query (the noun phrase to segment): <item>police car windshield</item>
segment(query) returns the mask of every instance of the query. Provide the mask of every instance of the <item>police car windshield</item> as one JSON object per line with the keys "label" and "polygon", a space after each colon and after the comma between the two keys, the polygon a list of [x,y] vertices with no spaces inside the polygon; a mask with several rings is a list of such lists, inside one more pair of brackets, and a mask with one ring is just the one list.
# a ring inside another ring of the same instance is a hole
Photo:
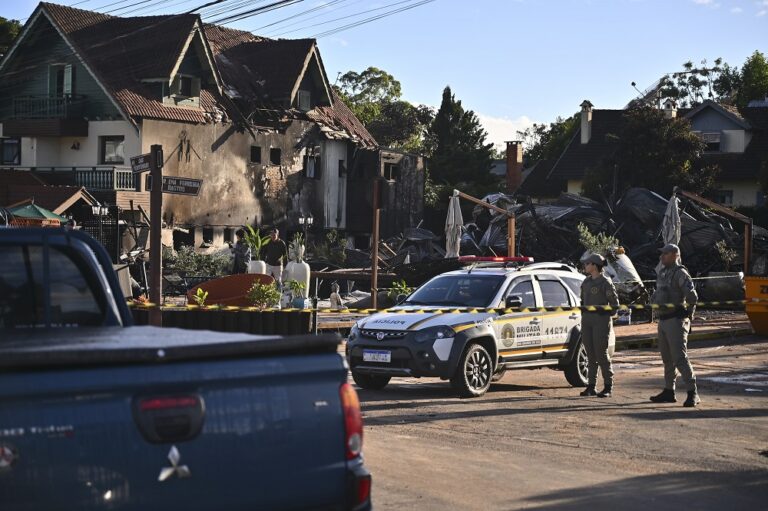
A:
{"label": "police car windshield", "polygon": [[461,306],[468,307],[488,307],[505,281],[505,277],[500,275],[485,275],[464,274],[460,275],[446,275],[437,277],[422,286],[402,304],[407,305]]}

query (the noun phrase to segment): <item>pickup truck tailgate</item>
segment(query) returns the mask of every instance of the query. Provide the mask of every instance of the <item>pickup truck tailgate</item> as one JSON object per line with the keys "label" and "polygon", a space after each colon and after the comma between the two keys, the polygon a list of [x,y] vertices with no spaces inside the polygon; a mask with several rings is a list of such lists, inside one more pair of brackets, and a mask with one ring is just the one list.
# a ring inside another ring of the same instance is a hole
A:
{"label": "pickup truck tailgate", "polygon": [[34,333],[0,344],[0,461],[0,499],[2,509],[262,509],[267,510],[302,509],[311,501],[314,509],[334,509],[332,503],[344,502],[346,469],[344,423],[338,387],[346,380],[346,366],[335,350],[336,338],[256,339],[252,336],[135,327],[120,329],[80,329],[59,332],[71,339],[51,346]]}

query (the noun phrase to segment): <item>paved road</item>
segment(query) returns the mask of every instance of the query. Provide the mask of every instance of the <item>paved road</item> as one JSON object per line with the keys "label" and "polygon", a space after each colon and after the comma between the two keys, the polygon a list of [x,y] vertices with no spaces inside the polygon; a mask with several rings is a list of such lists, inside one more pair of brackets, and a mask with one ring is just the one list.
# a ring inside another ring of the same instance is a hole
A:
{"label": "paved road", "polygon": [[620,509],[625,510],[693,510],[764,509],[768,500],[768,339],[750,337],[693,343],[690,352],[699,380],[703,403],[697,409],[684,409],[680,404],[655,405],[647,400],[662,387],[659,353],[652,350],[621,352],[615,358],[617,386],[613,399],[579,398],[578,390],[568,386],[561,373],[547,369],[510,372],[481,399],[457,399],[447,383],[436,380],[400,379],[381,391],[360,391],[366,425],[365,448],[366,462],[374,476],[374,504],[378,510],[511,509],[570,510]]}

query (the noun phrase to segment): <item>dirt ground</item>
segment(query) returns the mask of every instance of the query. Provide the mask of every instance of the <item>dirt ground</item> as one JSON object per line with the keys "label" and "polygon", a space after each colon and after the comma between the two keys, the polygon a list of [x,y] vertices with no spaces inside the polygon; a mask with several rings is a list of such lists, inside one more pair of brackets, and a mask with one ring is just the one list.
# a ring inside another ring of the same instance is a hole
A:
{"label": "dirt ground", "polygon": [[365,419],[365,459],[374,477],[373,494],[375,509],[484,509],[591,510],[600,509],[645,510],[682,510],[764,509],[768,500],[768,338],[747,337],[694,342],[688,347],[698,378],[703,403],[696,409],[682,408],[685,391],[678,391],[678,404],[656,405],[647,400],[663,387],[661,360],[654,349],[617,352],[614,361],[616,384],[613,399],[579,398],[579,390],[569,386],[561,373],[548,369],[509,372],[487,395],[477,399],[457,399],[448,383],[433,379],[396,379],[382,391],[359,390]]}

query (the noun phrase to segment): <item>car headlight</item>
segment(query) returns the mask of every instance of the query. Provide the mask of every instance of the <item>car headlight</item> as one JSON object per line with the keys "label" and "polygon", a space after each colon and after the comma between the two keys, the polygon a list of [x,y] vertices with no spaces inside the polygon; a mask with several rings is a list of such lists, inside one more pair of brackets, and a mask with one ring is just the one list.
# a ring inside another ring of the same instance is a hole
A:
{"label": "car headlight", "polygon": [[456,335],[455,331],[449,326],[436,326],[417,331],[412,334],[412,340],[418,343],[422,343],[442,338],[451,338]]}
{"label": "car headlight", "polygon": [[359,335],[359,330],[356,323],[351,327],[350,332],[347,338],[347,342],[354,341]]}

